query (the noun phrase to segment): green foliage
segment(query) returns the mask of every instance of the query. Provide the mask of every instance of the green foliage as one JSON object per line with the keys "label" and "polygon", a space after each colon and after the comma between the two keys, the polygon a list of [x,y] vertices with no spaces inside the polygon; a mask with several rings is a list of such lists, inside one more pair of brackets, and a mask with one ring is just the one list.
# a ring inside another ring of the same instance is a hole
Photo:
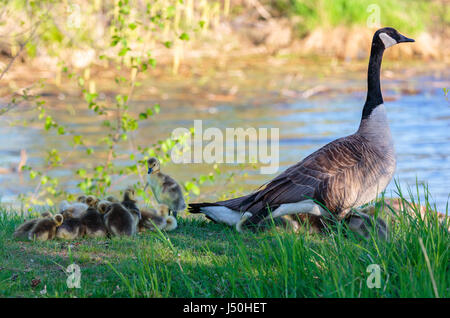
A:
{"label": "green foliage", "polygon": [[313,30],[318,27],[328,27],[360,25],[365,26],[370,13],[367,11],[370,5],[378,5],[380,9],[380,19],[381,26],[390,26],[398,29],[406,33],[413,34],[423,30],[432,25],[432,12],[436,12],[440,11],[439,4],[423,0],[407,1],[409,0],[300,0],[278,0],[273,3],[274,7],[281,13],[299,17],[298,28],[301,35]]}

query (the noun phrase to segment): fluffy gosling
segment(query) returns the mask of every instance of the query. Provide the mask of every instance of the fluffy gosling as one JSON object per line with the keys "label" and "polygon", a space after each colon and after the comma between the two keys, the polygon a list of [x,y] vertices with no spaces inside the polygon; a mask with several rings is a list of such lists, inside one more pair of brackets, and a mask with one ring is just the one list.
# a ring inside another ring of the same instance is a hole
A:
{"label": "fluffy gosling", "polygon": [[171,231],[177,228],[177,223],[176,219],[172,216],[168,215],[169,208],[165,205],[160,205],[158,211],[154,210],[156,209],[141,210],[142,218],[139,222],[138,227],[140,233],[148,229],[151,230],[155,230],[155,227],[161,230]]}
{"label": "fluffy gosling", "polygon": [[85,235],[92,238],[103,237],[107,236],[107,229],[104,222],[102,215],[98,212],[96,208],[90,207],[81,215],[80,219],[83,227],[84,227]]}
{"label": "fluffy gosling", "polygon": [[56,236],[56,232],[58,227],[63,223],[63,216],[60,214],[56,214],[55,216],[51,216],[38,220],[31,229],[28,234],[28,239],[31,240],[44,241],[52,239]]}
{"label": "fluffy gosling", "polygon": [[56,235],[57,238],[67,240],[71,240],[83,237],[85,234],[86,230],[82,222],[80,217],[73,217],[73,210],[67,210],[62,213],[64,219],[63,223],[57,228]]}
{"label": "fluffy gosling", "polygon": [[111,235],[120,236],[124,235],[131,236],[136,234],[137,230],[137,225],[139,220],[137,215],[123,206],[122,204],[118,203],[112,203],[107,207],[106,212],[104,219],[105,225],[108,231]]}
{"label": "fluffy gosling", "polygon": [[148,183],[158,203],[167,205],[169,208],[169,213],[173,213],[176,218],[178,211],[183,211],[186,207],[182,191],[180,185],[171,177],[167,175],[160,172],[160,161],[156,158],[151,158],[147,161],[148,167]]}
{"label": "fluffy gosling", "polygon": [[47,212],[43,212],[45,213],[42,213],[40,218],[37,218],[25,221],[24,223],[17,227],[14,233],[13,232],[13,237],[17,239],[27,239],[30,231],[37,222],[43,218],[52,216],[51,215],[51,213]]}
{"label": "fluffy gosling", "polygon": [[135,193],[134,189],[130,187],[125,190],[123,199],[122,204],[125,207],[132,213],[133,217],[137,216],[139,221],[142,218],[141,213],[138,207],[137,206],[135,198],[134,200]]}

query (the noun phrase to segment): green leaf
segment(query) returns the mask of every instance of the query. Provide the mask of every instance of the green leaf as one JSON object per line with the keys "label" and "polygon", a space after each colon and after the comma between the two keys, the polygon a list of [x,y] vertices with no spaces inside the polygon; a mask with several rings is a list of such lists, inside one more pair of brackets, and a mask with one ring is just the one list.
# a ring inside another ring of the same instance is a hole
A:
{"label": "green leaf", "polygon": [[121,49],[118,54],[120,56],[125,56],[128,51],[131,51],[131,49],[127,47],[125,47]]}
{"label": "green leaf", "polygon": [[30,179],[35,179],[35,177],[36,177],[38,173],[35,171],[31,170],[30,173]]}
{"label": "green leaf", "polygon": [[189,39],[189,35],[187,33],[183,32],[180,36],[179,39],[183,40],[184,41],[188,41]]}
{"label": "green leaf", "polygon": [[73,141],[75,145],[81,145],[83,143],[82,138],[82,136],[80,135],[75,135],[77,136],[73,136]]}
{"label": "green leaf", "polygon": [[87,172],[86,171],[85,169],[79,169],[78,168],[77,173],[80,177],[85,177]]}

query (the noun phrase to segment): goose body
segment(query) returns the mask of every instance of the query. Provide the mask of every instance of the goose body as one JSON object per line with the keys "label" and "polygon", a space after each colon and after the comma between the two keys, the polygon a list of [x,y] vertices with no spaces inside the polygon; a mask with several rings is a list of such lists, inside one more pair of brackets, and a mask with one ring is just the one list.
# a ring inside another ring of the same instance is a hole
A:
{"label": "goose body", "polygon": [[237,226],[238,230],[245,226],[257,224],[267,218],[270,213],[275,217],[292,214],[304,213],[321,217],[326,216],[327,212],[322,206],[341,219],[345,218],[352,208],[358,207],[375,199],[377,195],[385,189],[394,174],[396,165],[395,152],[380,88],[380,71],[383,52],[388,47],[401,42],[414,42],[391,28],[384,28],[377,31],[373,36],[368,72],[368,91],[359,128],[354,134],[332,141],[289,168],[255,192],[246,196],[213,203],[195,203],[189,205],[189,213],[204,213],[210,220]]}
{"label": "goose body", "polygon": [[148,161],[148,183],[154,195],[156,200],[159,204],[163,204],[169,206],[169,213],[173,212],[174,216],[177,216],[178,211],[183,211],[186,207],[186,206],[181,188],[181,186],[170,176],[160,172],[160,165],[158,159],[154,158],[150,158]]}

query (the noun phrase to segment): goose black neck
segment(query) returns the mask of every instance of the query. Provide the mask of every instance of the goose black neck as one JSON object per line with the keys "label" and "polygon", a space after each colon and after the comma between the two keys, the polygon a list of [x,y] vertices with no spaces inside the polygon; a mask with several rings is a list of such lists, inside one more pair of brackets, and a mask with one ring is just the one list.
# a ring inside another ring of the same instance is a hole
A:
{"label": "goose black neck", "polygon": [[373,110],[379,105],[384,103],[383,101],[380,84],[380,73],[382,60],[384,49],[379,43],[375,42],[372,45],[369,63],[368,70],[368,88],[366,101],[364,106],[362,115],[362,119],[368,118]]}

